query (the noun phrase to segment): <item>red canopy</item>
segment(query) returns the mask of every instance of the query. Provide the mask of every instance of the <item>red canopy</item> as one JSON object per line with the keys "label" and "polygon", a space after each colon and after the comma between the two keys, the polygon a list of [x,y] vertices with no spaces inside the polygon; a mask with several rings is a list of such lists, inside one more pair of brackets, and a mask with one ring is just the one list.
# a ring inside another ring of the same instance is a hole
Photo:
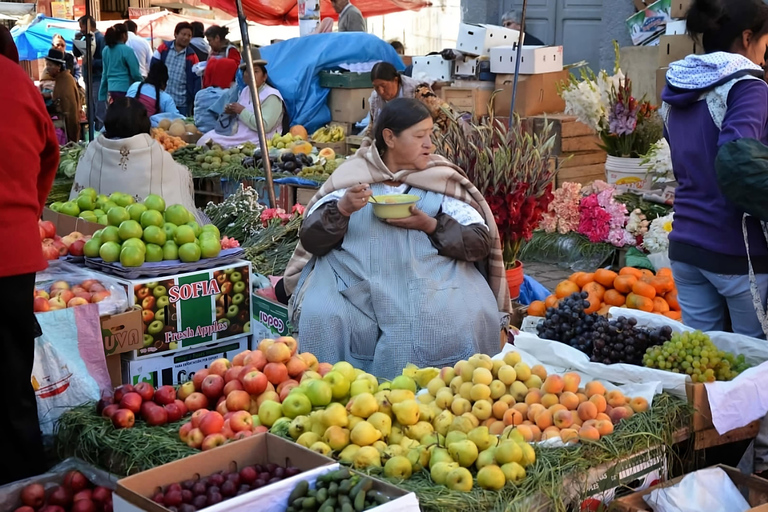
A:
{"label": "red canopy", "polygon": [[[242,0],[245,14],[248,20],[265,25],[298,25],[298,6],[296,0]],[[377,16],[407,10],[417,10],[432,4],[425,0],[356,0],[352,3],[361,11],[364,17]],[[222,10],[234,16],[237,14],[234,0],[202,0],[205,4]],[[338,15],[333,8],[329,0],[321,0],[321,17],[338,19]]]}

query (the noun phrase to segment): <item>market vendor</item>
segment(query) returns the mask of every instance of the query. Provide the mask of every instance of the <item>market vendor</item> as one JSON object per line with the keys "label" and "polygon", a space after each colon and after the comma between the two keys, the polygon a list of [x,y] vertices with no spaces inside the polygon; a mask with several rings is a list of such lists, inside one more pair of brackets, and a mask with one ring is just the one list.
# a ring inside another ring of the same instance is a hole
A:
{"label": "market vendor", "polygon": [[82,189],[90,187],[96,189],[98,193],[108,195],[114,192],[126,193],[142,201],[148,194],[157,194],[164,198],[167,205],[181,204],[191,212],[196,212],[192,180],[188,169],[174,161],[172,155],[163,149],[159,142],[150,136],[150,121],[146,110],[136,98],[123,97],[114,101],[108,109],[105,121],[105,132],[88,145],[85,153],[78,164],[70,197],[74,200]]}
{"label": "market vendor", "polygon": [[237,86],[235,82],[235,77],[238,70],[239,63],[231,59],[211,58],[206,65],[206,69],[203,79],[203,88],[195,95],[194,110],[194,117],[195,125],[201,132],[205,133],[214,129],[217,116],[210,108],[217,104],[222,97],[230,93],[230,89],[234,87],[231,93],[233,97],[237,95]]}
{"label": "market vendor", "polygon": [[154,61],[151,65],[147,78],[142,81],[133,83],[125,94],[128,97],[136,98],[146,109],[151,121],[155,121],[151,117],[161,114],[167,114],[173,117],[180,118],[181,116],[172,97],[165,91],[169,78],[168,70],[165,64],[159,61]]}
{"label": "market vendor", "polygon": [[428,108],[435,123],[442,131],[447,125],[450,115],[444,108],[444,102],[434,93],[429,85],[398,72],[394,66],[387,62],[379,62],[372,68],[371,75],[374,90],[370,97],[370,122],[364,136],[371,137],[378,116],[384,106],[389,102],[397,98],[416,98]]}
{"label": "market vendor", "polygon": [[[510,311],[509,291],[505,277],[498,231],[491,211],[482,194],[467,179],[462,170],[432,152],[432,120],[429,110],[415,99],[393,99],[380,111],[374,130],[374,146],[366,142],[354,157],[340,166],[308,204],[298,246],[285,272],[283,286],[292,295],[292,310],[297,317],[301,350],[314,353],[319,360],[332,362],[343,360],[383,378],[394,378],[408,362],[421,367],[450,365],[477,353],[498,353],[501,321]],[[409,218],[383,221],[375,216],[368,200],[373,195],[398,194],[411,193],[420,197]]]}
{"label": "market vendor", "polygon": [[62,116],[66,127],[67,138],[71,143],[80,140],[80,121],[82,107],[80,93],[75,79],[66,69],[65,53],[52,47],[45,58],[47,75],[54,82],[52,91],[43,90],[44,99],[51,99],[51,105],[49,110],[57,116]]}
{"label": "market vendor", "polygon": [[[226,105],[222,114],[230,118],[219,121],[216,128],[208,132],[197,142],[201,146],[210,141],[225,148],[233,147],[249,142],[258,144],[259,139],[256,116],[254,115],[251,97],[251,87],[256,87],[258,92],[266,137],[270,138],[275,134],[282,134],[287,128],[284,123],[287,119],[284,103],[280,92],[268,84],[267,61],[256,57],[253,62],[255,84],[250,82],[250,75],[246,72],[244,76],[246,86],[240,93],[237,101]],[[246,63],[241,63],[240,70],[246,70]]]}

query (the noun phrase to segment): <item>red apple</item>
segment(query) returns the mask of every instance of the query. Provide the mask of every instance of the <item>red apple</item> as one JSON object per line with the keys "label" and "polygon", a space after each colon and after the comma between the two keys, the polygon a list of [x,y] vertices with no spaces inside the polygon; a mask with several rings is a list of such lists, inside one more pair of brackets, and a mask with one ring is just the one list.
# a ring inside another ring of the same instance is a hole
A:
{"label": "red apple", "polygon": [[236,432],[232,439],[233,440],[239,440],[244,439],[251,436],[252,432],[249,430],[244,430],[242,431]]}
{"label": "red apple", "polygon": [[91,302],[96,303],[100,302],[104,300],[112,294],[108,291],[104,290],[100,291],[97,291],[92,294]]}
{"label": "red apple", "polygon": [[144,401],[150,401],[154,398],[155,391],[154,387],[148,382],[141,382],[134,387],[134,392],[138,393]]}
{"label": "red apple", "polygon": [[245,410],[241,410],[234,413],[230,419],[230,426],[234,432],[239,432],[245,430],[251,430],[253,426],[253,421],[252,416],[249,412]]}
{"label": "red apple", "polygon": [[146,418],[149,414],[150,410],[159,406],[153,402],[143,402],[140,409],[140,413],[141,417]]}
{"label": "red apple", "polygon": [[50,310],[58,310],[65,309],[67,305],[65,301],[59,296],[57,296],[52,298],[48,300]]}
{"label": "red apple", "polygon": [[206,451],[215,448],[224,444],[227,442],[227,438],[223,434],[217,433],[205,437],[202,443],[201,447],[202,451]]}
{"label": "red apple", "polygon": [[46,312],[51,310],[51,306],[48,300],[42,297],[36,297],[34,300],[34,312]]}
{"label": "red apple", "polygon": [[147,324],[151,323],[154,319],[155,314],[153,311],[147,310],[142,310],[141,314],[142,316],[142,321],[146,324]]}
{"label": "red apple", "polygon": [[198,429],[194,427],[189,433],[187,439],[187,445],[191,447],[191,448],[200,449],[205,438],[204,434]]}
{"label": "red apple", "polygon": [[21,501],[24,505],[32,507],[36,509],[42,506],[45,501],[45,490],[44,486],[38,483],[34,483],[24,487],[21,491],[20,496]]}
{"label": "red apple", "polygon": [[251,399],[249,393],[243,390],[236,390],[228,394],[226,400],[226,404],[228,411],[232,412],[239,411],[247,411],[249,408]]}
{"label": "red apple", "polygon": [[254,427],[252,432],[253,432],[254,436],[256,434],[262,433],[266,433],[270,430],[266,427],[267,426],[261,425]]}
{"label": "red apple", "polygon": [[237,379],[241,372],[243,368],[242,366],[231,366],[225,373],[224,377],[225,383],[229,383],[229,382]]}
{"label": "red apple", "polygon": [[85,299],[80,297],[74,297],[67,302],[67,307],[69,308],[84,305],[89,304],[88,300]]}
{"label": "red apple", "polygon": [[64,302],[68,302],[75,297],[74,293],[69,290],[58,290],[54,293],[51,294],[60,297]]}
{"label": "red apple", "polygon": [[232,392],[238,390],[244,390],[242,383],[238,380],[232,380],[225,385],[223,391],[223,396],[228,396]]}
{"label": "red apple", "polygon": [[48,505],[55,505],[63,507],[68,507],[72,502],[73,496],[73,492],[69,489],[63,486],[56,486],[48,496]]}
{"label": "red apple", "polygon": [[45,238],[52,238],[56,236],[56,232],[54,223],[50,221],[39,221],[39,226],[42,227],[45,232]]}
{"label": "red apple", "polygon": [[244,390],[253,395],[258,395],[262,393],[266,390],[268,382],[267,376],[258,370],[254,370],[245,375],[241,380]]}
{"label": "red apple", "polygon": [[52,244],[43,244],[42,249],[43,255],[46,260],[50,261],[59,259],[60,255],[58,249]]}
{"label": "red apple", "polygon": [[104,417],[109,418],[111,419],[115,412],[120,409],[120,406],[116,404],[111,404],[106,406],[103,410],[101,415]]}
{"label": "red apple", "polygon": [[168,404],[162,407],[165,409],[167,416],[167,423],[173,423],[179,421],[183,416],[182,412],[179,408],[176,403]]}
{"label": "red apple", "polygon": [[132,428],[135,422],[135,417],[134,412],[128,409],[118,409],[112,416],[112,421],[115,428]]}
{"label": "red apple", "polygon": [[89,279],[82,281],[80,284],[86,291],[93,292],[92,287],[96,284],[101,285],[101,284],[98,280],[94,279]]}
{"label": "red apple", "polygon": [[209,370],[211,374],[215,374],[220,376],[223,378],[229,368],[231,368],[231,363],[227,359],[223,358],[219,358],[211,363]]}
{"label": "red apple", "polygon": [[210,373],[209,369],[203,369],[199,370],[192,375],[192,381],[197,391],[201,391],[202,387],[202,382]]}
{"label": "red apple", "polygon": [[225,421],[222,415],[217,412],[213,411],[207,414],[201,419],[199,428],[204,435],[208,436],[216,433],[220,433],[223,427]]}
{"label": "red apple", "polygon": [[221,432],[227,439],[231,439],[235,434],[231,427],[231,424],[229,419],[228,418],[225,422]]}
{"label": "red apple", "polygon": [[88,292],[82,291],[84,292],[79,292],[75,293],[75,297],[77,298],[78,297],[84,299],[88,302],[90,303],[92,298],[92,295]]}
{"label": "red apple", "polygon": [[222,397],[222,401],[220,401],[217,405],[215,409],[218,413],[223,415],[226,416],[227,414],[231,414],[226,405],[226,401],[224,397]]}
{"label": "red apple", "polygon": [[54,240],[53,245],[58,251],[60,256],[64,256],[68,254],[68,249],[66,245],[60,240]]}
{"label": "red apple", "polygon": [[142,301],[147,297],[150,295],[151,291],[150,289],[142,285],[137,285],[135,289],[135,292],[138,299]]}
{"label": "red apple", "polygon": [[[284,382],[286,385],[281,388],[278,394],[279,394],[280,402],[283,402],[288,395],[289,395],[291,390],[300,385],[294,381],[289,380]],[[280,388],[280,386],[277,387]]]}
{"label": "red apple", "polygon": [[76,470],[73,470],[66,473],[63,482],[64,485],[73,491],[73,493],[77,493],[87,488],[89,484],[88,479],[80,472]]}
{"label": "red apple", "polygon": [[153,296],[149,296],[142,300],[142,301],[141,305],[143,310],[153,310],[156,304],[156,298]]}
{"label": "red apple", "polygon": [[202,418],[210,412],[206,409],[199,409],[194,411],[191,417],[191,423],[194,428],[199,428],[200,423],[202,420]]}
{"label": "red apple", "polygon": [[190,431],[195,427],[193,427],[191,422],[187,422],[180,427],[179,432],[179,436],[181,441],[186,444]]}
{"label": "red apple", "polygon": [[188,396],[184,402],[188,410],[194,412],[201,409],[205,409],[208,405],[208,398],[203,393],[196,392]]}
{"label": "red apple", "polygon": [[85,489],[76,493],[73,498],[73,502],[74,502],[85,499],[90,500],[92,500],[92,490],[90,489]]}
{"label": "red apple", "polygon": [[188,412],[188,409],[183,401],[177,398],[174,402],[174,403],[178,408],[180,412],[182,417],[186,416]]}
{"label": "red apple", "polygon": [[264,373],[271,384],[276,385],[288,379],[288,372],[286,366],[282,363],[268,363],[264,368]]}
{"label": "red apple", "polygon": [[205,396],[212,400],[214,400],[222,395],[223,389],[225,384],[223,376],[216,374],[209,374],[204,380],[202,384],[202,391]]}
{"label": "red apple", "polygon": [[135,414],[137,414],[140,412],[143,401],[141,395],[135,392],[131,392],[125,394],[122,398],[119,403],[121,409],[127,409],[131,411]]}
{"label": "red apple", "polygon": [[[95,503],[89,499],[84,499],[75,502],[70,509],[70,512],[97,512],[97,508]],[[78,241],[74,243],[81,242]]]}
{"label": "red apple", "polygon": [[86,241],[82,239],[76,240],[70,244],[69,249],[69,253],[74,256],[83,256],[83,249]]}
{"label": "red apple", "polygon": [[115,402],[119,402],[125,394],[130,392],[134,392],[134,387],[130,384],[125,384],[115,389],[113,399],[114,397]]}
{"label": "red apple", "polygon": [[168,421],[168,416],[167,412],[164,407],[159,406],[155,405],[154,407],[151,407],[147,414],[144,418],[148,425],[153,426],[158,426],[165,425]]}
{"label": "red apple", "polygon": [[233,366],[244,366],[244,362],[247,355],[248,356],[251,352],[250,350],[246,350],[242,352],[241,352],[235,356],[234,357],[231,362]]}
{"label": "red apple", "polygon": [[249,355],[245,357],[244,362],[245,366],[252,365],[256,367],[260,371],[262,371],[267,363],[266,355],[260,350],[251,351]]}
{"label": "red apple", "polygon": [[109,502],[111,503],[112,499],[112,491],[104,487],[99,486],[94,489],[92,495],[93,499],[96,503],[103,504]]}
{"label": "red apple", "polygon": [[154,398],[156,403],[163,405],[174,403],[176,396],[176,391],[174,387],[169,385],[160,387],[155,393]]}

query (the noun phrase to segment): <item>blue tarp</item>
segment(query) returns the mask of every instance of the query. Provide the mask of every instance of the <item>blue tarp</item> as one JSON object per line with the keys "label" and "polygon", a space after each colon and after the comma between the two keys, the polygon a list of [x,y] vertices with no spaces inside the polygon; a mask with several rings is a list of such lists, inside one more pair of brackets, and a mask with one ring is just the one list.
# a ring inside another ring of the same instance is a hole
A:
{"label": "blue tarp", "polygon": [[61,34],[67,43],[67,51],[72,52],[72,41],[79,28],[77,21],[62,19],[48,18],[40,13],[32,23],[26,27],[17,26],[12,29],[11,33],[18,50],[20,60],[25,61],[37,60],[45,57],[52,46],[52,39],[55,34]]}
{"label": "blue tarp", "polygon": [[532,302],[537,300],[544,301],[550,293],[549,290],[533,278],[525,274],[523,284],[521,285],[520,292],[517,302],[524,305],[528,305]]}
{"label": "blue tarp", "polygon": [[268,70],[270,81],[281,93],[285,101],[292,123],[304,125],[310,133],[332,121],[327,99],[330,90],[319,85],[319,71],[335,69],[343,64],[349,64],[376,61],[386,61],[392,63],[399,71],[405,68],[403,62],[389,43],[371,34],[348,32],[319,34],[295,38],[261,48],[261,57],[268,61]]}

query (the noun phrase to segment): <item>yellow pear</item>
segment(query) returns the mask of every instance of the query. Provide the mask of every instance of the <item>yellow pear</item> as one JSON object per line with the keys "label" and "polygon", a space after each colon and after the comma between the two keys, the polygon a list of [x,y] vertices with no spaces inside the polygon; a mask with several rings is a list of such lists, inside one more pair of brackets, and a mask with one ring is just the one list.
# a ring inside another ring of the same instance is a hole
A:
{"label": "yellow pear", "polygon": [[323,423],[324,422],[313,422],[312,425],[311,432],[315,434],[320,438],[323,436],[328,427],[328,426]]}
{"label": "yellow pear", "polygon": [[458,430],[465,433],[468,433],[475,427],[472,422],[468,418],[461,416],[455,417],[450,426],[448,431]]}
{"label": "yellow pear", "polygon": [[339,461],[346,464],[352,464],[355,456],[357,452],[361,447],[353,444],[349,444],[344,448],[338,456]]}
{"label": "yellow pear", "polygon": [[436,484],[441,485],[445,485],[447,478],[448,474],[459,467],[459,464],[454,462],[440,462],[430,467],[430,475],[432,479]]}
{"label": "yellow pear", "polygon": [[367,418],[378,411],[378,403],[374,395],[367,393],[361,393],[351,398],[347,405],[347,410],[353,415],[363,418]]}
{"label": "yellow pear", "polygon": [[388,440],[390,444],[399,444],[403,440],[405,436],[402,430],[402,428],[398,423],[397,425],[393,424],[389,435]]}
{"label": "yellow pear", "polygon": [[380,439],[382,434],[372,425],[366,421],[361,421],[352,429],[350,438],[353,443],[363,447],[371,445]]}
{"label": "yellow pear", "polygon": [[433,421],[433,425],[438,433],[442,435],[446,435],[455,417],[451,411],[445,410],[440,413]]}
{"label": "yellow pear", "polygon": [[389,396],[389,400],[392,405],[409,400],[415,400],[415,395],[412,391],[405,389],[395,389],[390,391]]}
{"label": "yellow pear", "polygon": [[330,426],[326,431],[323,437],[323,441],[335,451],[343,450],[350,443],[350,431],[342,427],[336,426]]}
{"label": "yellow pear", "polygon": [[467,434],[460,431],[456,430],[448,433],[445,438],[445,446],[448,447],[452,444],[459,441],[467,440],[468,438]]}
{"label": "yellow pear", "polygon": [[425,446],[419,446],[408,451],[407,456],[412,465],[414,471],[419,471],[428,466],[429,464],[431,455],[429,449]]}
{"label": "yellow pear", "polygon": [[434,417],[433,410],[427,404],[419,404],[419,421],[431,422]]}
{"label": "yellow pear", "polygon": [[501,465],[501,469],[504,475],[507,482],[518,483],[525,479],[526,475],[525,469],[519,464],[515,462]]}
{"label": "yellow pear", "polygon": [[502,469],[499,466],[491,464],[484,467],[478,471],[477,478],[478,485],[484,489],[497,491],[504,487],[506,483],[506,476]]}
{"label": "yellow pear", "polygon": [[353,460],[353,466],[357,469],[365,469],[371,467],[381,467],[381,460],[379,451],[375,448],[371,446],[363,446],[356,451]]}
{"label": "yellow pear", "polygon": [[535,452],[532,446],[528,443],[519,443],[522,450],[523,457],[522,458],[521,464],[523,467],[527,467],[533,464],[536,459]]}
{"label": "yellow pear", "polygon": [[496,447],[491,447],[479,453],[477,461],[475,463],[476,469],[482,469],[483,467],[496,464],[495,455]]}
{"label": "yellow pear", "polygon": [[311,426],[312,422],[308,416],[296,416],[292,421],[289,427],[289,434],[295,441],[304,433],[311,430]]}
{"label": "yellow pear", "polygon": [[385,450],[388,448],[388,445],[383,441],[380,440],[375,442],[372,446],[378,450],[380,454],[380,455],[384,455]]}
{"label": "yellow pear", "polygon": [[313,444],[321,440],[321,436],[313,432],[306,432],[299,437],[296,442],[300,445],[306,448],[310,448]]}
{"label": "yellow pear", "polygon": [[410,460],[404,456],[396,456],[387,461],[384,467],[384,473],[387,478],[396,478],[404,480],[410,478],[413,469]]}
{"label": "yellow pear", "polygon": [[392,428],[392,422],[390,416],[387,415],[381,412],[375,412],[369,417],[367,421],[377,429],[381,433],[383,438],[387,438],[390,436]]}
{"label": "yellow pear", "polygon": [[467,440],[455,442],[449,445],[448,448],[449,453],[453,459],[457,461],[461,466],[467,468],[471,467],[477,459],[479,452],[477,446],[471,441],[467,439]]}
{"label": "yellow pear", "polygon": [[434,428],[430,422],[424,421],[420,421],[414,425],[408,426],[405,427],[404,433],[410,438],[421,442],[423,438],[430,434],[434,432]]}
{"label": "yellow pear", "polygon": [[384,451],[382,455],[390,458],[407,454],[409,452],[403,446],[399,445],[389,445]]}
{"label": "yellow pear", "polygon": [[480,426],[471,430],[468,434],[468,439],[472,441],[477,446],[480,451],[486,450],[492,446],[496,445],[497,440],[494,436],[490,435],[488,427],[484,426]]}
{"label": "yellow pear", "polygon": [[447,389],[445,382],[438,376],[429,381],[427,388],[429,394],[433,396],[437,396],[438,391],[442,389]]}
{"label": "yellow pear", "polygon": [[435,396],[435,401],[436,405],[442,409],[449,409],[454,399],[454,395],[450,388],[445,387],[438,390]]}
{"label": "yellow pear", "polygon": [[436,447],[431,448],[430,451],[429,467],[432,468],[436,464],[442,462],[454,462],[452,458],[447,449],[435,446]]}
{"label": "yellow pear", "polygon": [[[401,402],[393,402],[392,410],[400,424],[405,425],[415,425],[419,420],[419,405],[415,400],[409,399],[411,400],[405,400]],[[394,390],[392,394],[401,390]]]}
{"label": "yellow pear", "polygon": [[325,425],[329,426],[347,427],[349,424],[347,409],[339,403],[330,403],[322,414],[322,421]]}
{"label": "yellow pear", "polygon": [[420,445],[419,441],[405,437],[404,437],[400,444],[405,448],[407,449],[411,449],[419,446]]}
{"label": "yellow pear", "polygon": [[496,449],[495,454],[495,459],[497,464],[503,467],[505,465],[511,463],[520,463],[522,459],[523,455],[522,449],[519,443],[513,440],[509,439],[501,441],[501,442]]}
{"label": "yellow pear", "polygon": [[428,393],[422,393],[416,396],[417,403],[418,401],[420,405],[426,405],[430,403],[434,402],[435,398],[434,396]]}
{"label": "yellow pear", "polygon": [[353,430],[356,425],[361,422],[365,421],[365,419],[357,416],[349,416],[348,419],[348,425],[347,427],[350,431]]}
{"label": "yellow pear", "polygon": [[390,391],[386,390],[382,391],[381,390],[374,395],[377,401],[378,407],[378,411],[386,414],[391,416],[391,403],[389,397]]}
{"label": "yellow pear", "polygon": [[329,456],[332,452],[332,448],[322,441],[318,441],[309,447],[310,450],[318,453],[325,456]]}

